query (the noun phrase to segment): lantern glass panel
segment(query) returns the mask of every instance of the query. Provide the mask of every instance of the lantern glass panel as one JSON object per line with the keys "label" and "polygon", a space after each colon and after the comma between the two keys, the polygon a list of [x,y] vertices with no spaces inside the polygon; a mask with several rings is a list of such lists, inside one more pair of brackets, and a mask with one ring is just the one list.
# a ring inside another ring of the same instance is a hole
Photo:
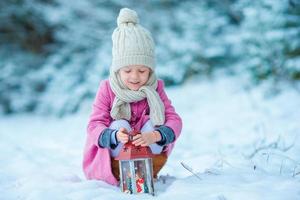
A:
{"label": "lantern glass panel", "polygon": [[120,166],[121,171],[122,169],[121,173],[122,189],[122,191],[126,193],[131,193],[129,194],[133,193],[132,186],[132,173],[130,169],[130,161],[121,161]]}
{"label": "lantern glass panel", "polygon": [[136,191],[138,193],[149,193],[148,182],[149,182],[146,169],[146,165],[145,160],[138,160],[134,162],[135,173]]}
{"label": "lantern glass panel", "polygon": [[121,190],[126,193],[132,194],[137,193],[149,193],[153,195],[154,195],[153,181],[152,176],[152,164],[151,159],[135,159],[133,160],[126,160],[120,161],[120,167],[121,175],[120,173],[121,183],[120,181]]}

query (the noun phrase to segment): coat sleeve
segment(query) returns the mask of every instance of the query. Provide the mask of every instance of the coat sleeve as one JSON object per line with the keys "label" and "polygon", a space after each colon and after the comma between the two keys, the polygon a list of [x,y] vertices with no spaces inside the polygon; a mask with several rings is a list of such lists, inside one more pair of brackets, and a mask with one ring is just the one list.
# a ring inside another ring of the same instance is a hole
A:
{"label": "coat sleeve", "polygon": [[175,109],[172,105],[170,100],[167,95],[164,89],[164,84],[162,80],[159,80],[157,90],[159,95],[161,99],[164,104],[165,108],[165,123],[164,125],[172,129],[175,135],[175,141],[172,143],[174,143],[179,136],[181,132],[182,128],[182,120],[178,114],[176,113]]}
{"label": "coat sleeve", "polygon": [[102,134],[103,130],[108,127],[112,120],[110,116],[110,98],[109,82],[106,80],[101,82],[94,101],[91,114],[89,120],[87,128],[87,137],[84,151],[83,162],[82,164],[84,173],[87,179],[94,179],[101,180],[113,185],[118,185],[118,182],[112,173],[111,166],[111,160],[109,150],[108,148],[101,148],[98,143],[99,136]]}
{"label": "coat sleeve", "polygon": [[102,81],[98,89],[92,108],[92,112],[90,116],[87,128],[87,140],[91,143],[99,147],[98,143],[98,139],[100,135],[103,131],[105,129],[109,126],[112,120],[111,116],[110,115],[110,98],[108,90],[108,81]]}

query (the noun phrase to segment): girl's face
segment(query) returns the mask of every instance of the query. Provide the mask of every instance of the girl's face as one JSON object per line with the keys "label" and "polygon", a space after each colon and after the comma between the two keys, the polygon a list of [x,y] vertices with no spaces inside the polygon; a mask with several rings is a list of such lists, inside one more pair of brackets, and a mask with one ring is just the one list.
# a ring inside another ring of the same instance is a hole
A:
{"label": "girl's face", "polygon": [[141,87],[146,84],[149,78],[150,74],[150,68],[147,67],[142,65],[131,65],[129,66],[123,67],[119,70],[119,74],[122,81],[130,90],[134,90],[136,91]]}

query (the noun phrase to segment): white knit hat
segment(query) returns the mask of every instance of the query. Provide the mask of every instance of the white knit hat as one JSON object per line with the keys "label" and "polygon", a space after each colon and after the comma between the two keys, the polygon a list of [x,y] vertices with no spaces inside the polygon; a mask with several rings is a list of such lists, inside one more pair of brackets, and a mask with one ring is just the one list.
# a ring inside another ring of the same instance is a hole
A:
{"label": "white knit hat", "polygon": [[133,10],[126,8],[122,8],[117,19],[118,27],[114,31],[112,35],[112,63],[111,68],[113,72],[117,71],[121,68],[125,66],[132,65],[144,65],[154,70],[155,66],[155,46],[150,32],[141,26],[139,25],[139,21],[137,13]]}

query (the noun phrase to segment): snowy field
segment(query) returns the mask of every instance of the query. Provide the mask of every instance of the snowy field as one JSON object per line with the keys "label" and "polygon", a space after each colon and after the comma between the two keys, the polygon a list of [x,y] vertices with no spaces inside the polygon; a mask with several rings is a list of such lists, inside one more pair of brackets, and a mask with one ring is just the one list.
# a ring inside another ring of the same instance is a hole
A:
{"label": "snowy field", "polygon": [[[165,176],[169,175],[164,185],[161,181],[155,182],[156,196],[145,195],[128,195],[121,193],[117,187],[111,186],[100,181],[88,181],[84,178],[81,167],[81,162],[85,137],[85,131],[90,110],[90,103],[78,114],[60,119],[50,117],[44,118],[29,115],[2,117],[0,121],[0,199],[6,200],[15,199],[25,200],[94,199],[104,200],[111,199],[175,199],[257,200],[276,199],[295,200],[300,199],[300,111],[300,94],[288,88],[278,96],[270,97],[264,93],[265,89],[261,86],[251,90],[246,90],[242,79],[225,77],[212,81],[191,81],[180,87],[169,88],[167,92],[178,112],[182,116],[184,124],[183,131],[167,164],[160,174]],[[197,178],[181,166],[180,162],[188,164],[201,179]]]}

